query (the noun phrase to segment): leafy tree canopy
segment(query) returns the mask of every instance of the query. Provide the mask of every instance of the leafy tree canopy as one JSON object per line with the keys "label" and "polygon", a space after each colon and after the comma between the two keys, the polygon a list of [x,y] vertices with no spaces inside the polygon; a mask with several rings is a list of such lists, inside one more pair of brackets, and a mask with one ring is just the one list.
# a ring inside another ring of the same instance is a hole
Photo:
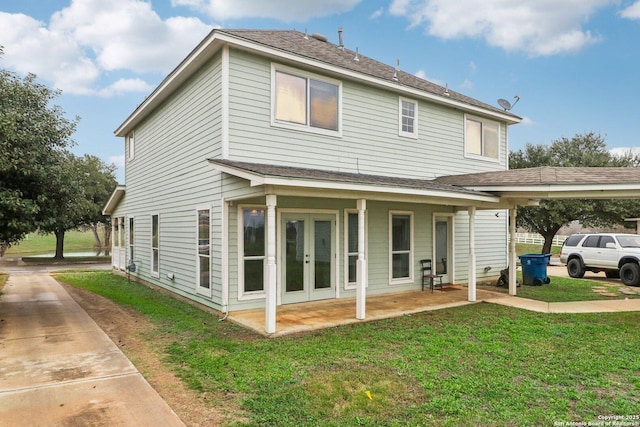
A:
{"label": "leafy tree canopy", "polygon": [[12,72],[0,69],[0,251],[23,238],[25,234],[36,229],[43,215],[43,207],[51,198],[48,189],[56,179],[57,164],[63,151],[74,144],[71,137],[75,130],[78,119],[68,120],[59,106],[52,105],[52,101],[59,95],[59,91],[52,90],[36,81],[36,76],[32,74],[22,77]]}
{"label": "leafy tree canopy", "polygon": [[[584,226],[609,226],[619,224],[625,224],[624,219],[637,214],[640,204],[638,200],[599,200],[570,199],[566,200],[542,200],[539,207],[522,207],[518,210],[517,225],[541,234],[545,239],[542,253],[550,253],[552,239],[561,227],[575,220],[579,220]],[[607,150],[605,139],[600,135],[592,132],[576,135],[570,139],[563,137],[553,142],[550,146],[526,144],[525,149],[510,153],[510,167],[513,169],[546,166],[573,167],[639,167],[640,157],[629,152],[621,156],[614,155]]]}

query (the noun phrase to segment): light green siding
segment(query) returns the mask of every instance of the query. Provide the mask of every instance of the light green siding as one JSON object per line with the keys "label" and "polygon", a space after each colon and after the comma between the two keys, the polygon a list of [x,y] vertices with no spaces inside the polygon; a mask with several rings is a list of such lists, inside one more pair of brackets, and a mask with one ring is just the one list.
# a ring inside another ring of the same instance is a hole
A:
{"label": "light green siding", "polygon": [[328,136],[301,130],[297,131],[271,125],[271,60],[232,49],[230,55],[230,159],[235,160],[374,174],[400,176],[428,179],[443,175],[501,170],[506,169],[506,126],[501,124],[500,141],[501,162],[488,161],[464,157],[464,112],[419,99],[419,140],[398,136],[398,94],[373,88],[351,80],[342,80],[342,136]]}
{"label": "light green siding", "polygon": [[[126,197],[120,204],[118,211],[135,218],[135,258],[138,269],[135,275],[154,284],[164,287],[174,292],[219,309],[221,296],[221,263],[220,202],[221,174],[215,171],[207,162],[208,158],[221,157],[221,131],[222,115],[221,92],[221,62],[219,54],[189,80],[135,129],[135,158],[126,162]],[[197,237],[196,208],[212,208],[212,297],[205,297],[196,293],[196,253]],[[151,217],[154,213],[159,215],[159,278],[151,275]],[[173,274],[175,279],[169,280],[167,274]]]}

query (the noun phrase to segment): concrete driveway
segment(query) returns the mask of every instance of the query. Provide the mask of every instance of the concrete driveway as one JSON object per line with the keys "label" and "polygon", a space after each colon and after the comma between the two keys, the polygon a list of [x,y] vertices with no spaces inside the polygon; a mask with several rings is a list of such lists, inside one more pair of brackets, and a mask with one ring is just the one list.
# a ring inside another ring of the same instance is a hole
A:
{"label": "concrete driveway", "polygon": [[0,297],[0,425],[5,426],[184,426],[178,417],[112,341],[58,283],[46,273],[12,273]]}

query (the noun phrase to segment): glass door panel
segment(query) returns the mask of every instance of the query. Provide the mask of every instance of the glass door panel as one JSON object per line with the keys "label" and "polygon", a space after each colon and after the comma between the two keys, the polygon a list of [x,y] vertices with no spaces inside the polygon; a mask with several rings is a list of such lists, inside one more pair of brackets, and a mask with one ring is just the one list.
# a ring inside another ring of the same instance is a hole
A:
{"label": "glass door panel", "polygon": [[313,254],[314,260],[314,289],[321,289],[330,288],[332,284],[332,264],[331,260],[332,250],[332,221],[314,220],[314,250]]}
{"label": "glass door panel", "polygon": [[305,233],[304,220],[287,220],[285,224],[285,231],[286,235],[285,246],[285,288],[286,292],[295,292],[304,291],[305,273],[307,257],[305,249]]}
{"label": "glass door panel", "polygon": [[435,217],[435,234],[434,261],[436,274],[442,275],[445,283],[450,281],[449,276],[450,268],[451,238],[452,230],[450,217]]}

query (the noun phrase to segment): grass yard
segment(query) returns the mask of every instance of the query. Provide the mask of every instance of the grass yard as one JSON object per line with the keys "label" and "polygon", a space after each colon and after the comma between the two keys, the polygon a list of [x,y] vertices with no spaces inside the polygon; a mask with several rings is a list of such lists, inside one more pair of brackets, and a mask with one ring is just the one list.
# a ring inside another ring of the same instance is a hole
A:
{"label": "grass yard", "polygon": [[[5,257],[9,258],[16,257],[26,257],[30,256],[55,253],[56,239],[54,234],[48,234],[44,235],[36,233],[31,233],[28,237],[22,241],[17,245],[13,246],[6,251]],[[65,232],[65,253],[78,252],[90,252],[94,251],[95,239],[91,230],[84,231],[76,230]],[[102,239],[102,232],[100,236]]]}
{"label": "grass yard", "polygon": [[158,326],[146,339],[162,347],[167,365],[191,387],[205,395],[211,405],[223,408],[231,401],[238,403],[247,422],[229,421],[229,425],[327,426],[537,426],[548,426],[563,422],[596,422],[601,415],[637,415],[640,402],[639,313],[548,315],[489,304],[479,304],[330,329],[310,334],[273,339],[262,338],[181,302],[106,272],[62,274],[58,278],[73,285],[85,288],[140,311]]}
{"label": "grass yard", "polygon": [[[540,254],[542,250],[542,245],[530,244],[520,243],[516,243],[516,251],[517,255],[528,254]],[[561,247],[559,246],[551,246],[551,252],[552,256],[560,256]]]}
{"label": "grass yard", "polygon": [[[640,294],[630,295],[622,293],[620,290],[625,288],[619,280],[613,283],[602,282],[591,280],[556,277],[550,277],[551,283],[538,286],[521,286],[517,288],[517,296],[547,302],[558,302],[585,301],[609,299],[640,298]],[[508,292],[508,288],[501,288],[489,289],[504,292]],[[609,296],[605,297],[601,295],[601,292],[618,295],[614,297]],[[522,283],[522,274],[518,270],[517,277],[519,282]],[[640,288],[627,288],[639,292]],[[597,293],[594,289],[598,289]]]}

